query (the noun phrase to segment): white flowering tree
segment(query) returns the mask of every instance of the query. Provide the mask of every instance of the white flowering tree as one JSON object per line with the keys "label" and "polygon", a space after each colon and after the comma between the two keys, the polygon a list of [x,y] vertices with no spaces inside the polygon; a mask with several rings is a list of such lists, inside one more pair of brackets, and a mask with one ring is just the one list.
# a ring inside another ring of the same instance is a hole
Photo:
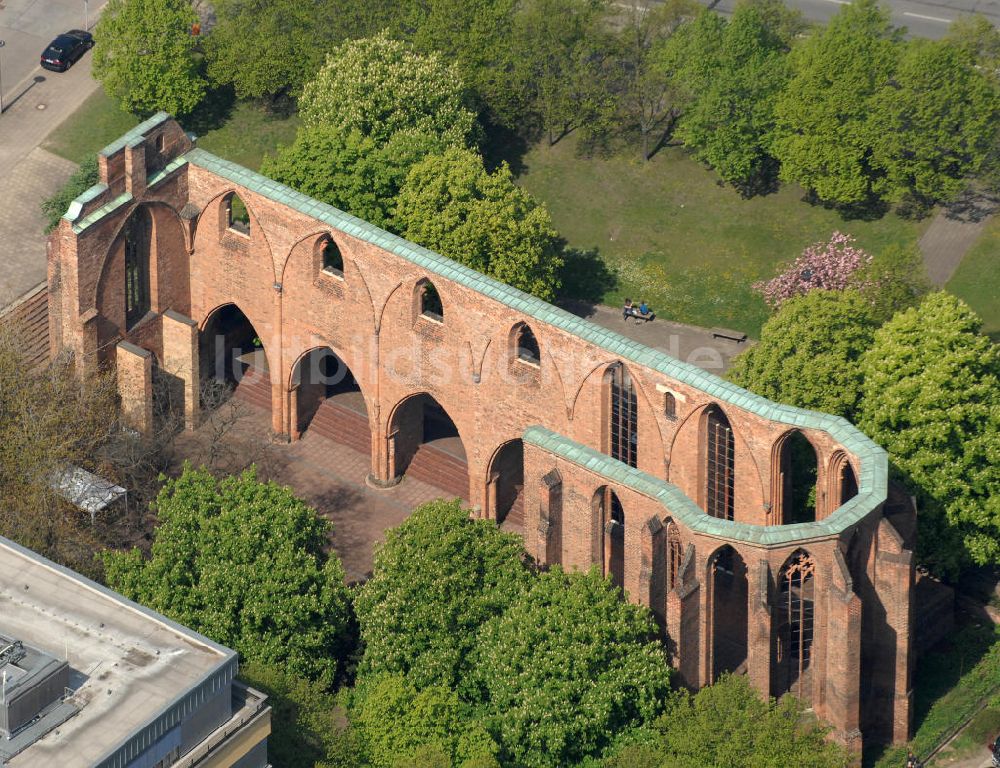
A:
{"label": "white flowering tree", "polygon": [[414,52],[408,44],[392,39],[384,32],[373,37],[349,41],[335,49],[312,81],[306,84],[299,103],[300,113],[306,127],[323,125],[347,131],[356,130],[383,146],[397,131],[408,130],[439,136],[449,145],[467,145],[473,136],[476,124],[474,114],[466,107],[465,88],[456,66],[443,62],[438,54],[422,55]]}

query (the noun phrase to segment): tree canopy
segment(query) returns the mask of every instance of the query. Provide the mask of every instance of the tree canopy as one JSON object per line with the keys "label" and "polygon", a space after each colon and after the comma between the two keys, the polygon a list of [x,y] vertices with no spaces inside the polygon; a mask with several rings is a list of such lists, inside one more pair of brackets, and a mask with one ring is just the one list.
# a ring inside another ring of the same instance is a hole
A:
{"label": "tree canopy", "polygon": [[359,670],[360,678],[379,673],[404,674],[420,689],[434,684],[461,690],[467,682],[471,653],[476,644],[475,634],[482,623],[506,610],[528,584],[530,574],[523,560],[523,548],[517,536],[500,531],[492,521],[471,520],[459,502],[437,501],[418,507],[404,523],[388,532],[385,543],[377,550],[372,577],[356,592],[355,605],[365,651]]}
{"label": "tree canopy", "polygon": [[975,59],[955,45],[942,41],[914,40],[906,45],[892,80],[882,89],[873,105],[873,119],[880,130],[874,140],[872,164],[882,175],[876,187],[890,200],[911,198],[927,205],[952,196],[966,186],[968,177],[979,172],[995,143],[1000,112],[1000,94],[990,76],[977,70]]}
{"label": "tree canopy", "polygon": [[373,37],[349,41],[336,48],[313,79],[305,85],[299,104],[302,120],[306,126],[323,125],[346,132],[356,131],[382,147],[398,131],[409,130],[441,138],[445,144],[464,146],[475,138],[475,115],[466,107],[465,88],[456,66],[445,63],[437,53],[422,55],[414,52],[408,44],[391,38],[384,32]]}
{"label": "tree canopy", "polygon": [[371,768],[403,768],[407,766],[454,766],[458,768],[500,768],[496,758],[498,747],[484,727],[455,693],[446,686],[432,685],[419,689],[402,675],[381,674],[364,681],[355,692],[351,708],[352,722]]}
{"label": "tree canopy", "polygon": [[425,156],[444,151],[445,147],[440,138],[410,130],[398,131],[383,146],[354,130],[348,131],[324,125],[300,127],[292,145],[279,148],[276,155],[265,157],[261,167],[262,173],[309,196],[330,204],[381,227],[390,229],[395,198],[411,167]]}
{"label": "tree canopy", "polygon": [[775,401],[852,418],[856,412],[863,385],[860,361],[871,345],[875,331],[878,327],[871,304],[855,291],[814,291],[788,301],[764,324],[759,343],[736,358],[726,376],[735,383]]}
{"label": "tree canopy", "polygon": [[596,571],[567,573],[557,566],[534,579],[530,587],[505,613],[485,623],[479,634],[473,678],[481,691],[487,726],[501,745],[501,761],[509,764],[539,768],[572,765],[585,757],[599,755],[616,733],[657,716],[670,689],[669,669],[649,611],[622,600],[620,590]]}
{"label": "tree canopy", "polygon": [[876,175],[871,164],[873,146],[883,128],[874,117],[872,102],[885,88],[895,68],[899,45],[887,13],[872,0],[856,0],[841,9],[826,26],[794,48],[792,54],[793,76],[775,103],[776,124],[773,151],[781,164],[781,179],[798,183],[825,201],[840,204],[867,203],[875,194]]}
{"label": "tree canopy", "polygon": [[981,320],[960,299],[943,292],[930,293],[918,306],[897,314],[878,331],[861,365],[864,381],[858,426],[888,450],[892,463],[922,505],[918,519],[923,534],[917,538],[922,559],[940,571],[955,573],[963,563],[1000,564],[1000,351],[987,337],[980,334]]}
{"label": "tree canopy", "polygon": [[693,695],[681,691],[671,699],[666,712],[644,733],[603,762],[603,768],[772,768],[778,766],[809,766],[813,768],[845,768],[852,763],[844,748],[825,739],[825,729],[804,715],[802,705],[792,697],[786,697],[780,702],[762,700],[744,676],[726,675],[714,684],[704,687]]}
{"label": "tree canopy", "polygon": [[[770,29],[764,15],[752,4],[739,5],[730,22],[723,24],[721,37],[709,38],[715,50],[688,52],[687,62],[701,61],[703,71],[686,84],[691,100],[678,122],[676,136],[694,151],[695,157],[714,168],[722,179],[748,194],[770,186],[777,173],[777,161],[770,155],[775,120],[774,106],[789,77],[785,41]],[[690,69],[690,63],[678,69],[681,77]],[[699,35],[692,38],[697,43]]]}
{"label": "tree canopy", "polygon": [[195,56],[196,38],[191,35],[191,27],[199,19],[188,0],[108,0],[94,31],[95,47],[93,61],[93,75],[124,111],[139,115],[147,115],[163,110],[175,115],[188,114],[199,104],[205,94],[206,84]]}
{"label": "tree canopy", "polygon": [[236,650],[251,661],[282,666],[290,673],[331,685],[349,649],[350,599],[339,558],[327,554],[329,525],[286,487],[259,481],[253,470],[218,480],[206,470],[186,467],[181,477],[166,482],[154,506],[159,522],[149,558],[137,550],[103,553],[109,586]]}
{"label": "tree canopy", "polygon": [[395,221],[403,236],[510,285],[545,299],[553,298],[559,286],[559,270],[562,264],[559,239],[546,208],[515,184],[508,166],[504,163],[492,174],[486,170],[480,157],[470,150],[451,148],[442,155],[432,156],[413,167],[397,198]]}
{"label": "tree canopy", "polygon": [[215,0],[212,5],[216,15],[216,22],[204,41],[208,74],[215,83],[232,85],[239,99],[261,98],[284,92],[298,93],[306,81],[322,66],[326,52],[345,35],[342,3],[332,0],[304,3],[297,0],[270,0],[264,3],[247,0]]}

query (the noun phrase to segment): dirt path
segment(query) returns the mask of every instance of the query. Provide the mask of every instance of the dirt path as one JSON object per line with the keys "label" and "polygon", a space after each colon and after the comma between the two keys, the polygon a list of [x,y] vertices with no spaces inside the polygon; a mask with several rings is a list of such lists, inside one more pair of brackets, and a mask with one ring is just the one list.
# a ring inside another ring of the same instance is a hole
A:
{"label": "dirt path", "polygon": [[998,210],[998,201],[994,198],[969,194],[941,208],[919,242],[927,274],[933,285],[943,287],[955,272],[967,252],[977,240],[989,219]]}

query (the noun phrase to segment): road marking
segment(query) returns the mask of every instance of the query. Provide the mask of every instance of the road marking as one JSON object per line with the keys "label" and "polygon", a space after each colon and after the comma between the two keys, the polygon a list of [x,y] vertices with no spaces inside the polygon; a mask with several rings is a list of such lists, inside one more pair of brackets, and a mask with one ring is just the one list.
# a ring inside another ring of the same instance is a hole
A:
{"label": "road marking", "polygon": [[850,0],[827,0],[825,1],[830,2],[841,5],[848,5],[850,4]]}
{"label": "road marking", "polygon": [[951,24],[953,20],[944,18],[936,17],[914,13],[908,12],[903,12],[902,16],[905,16],[930,21],[946,24]]}

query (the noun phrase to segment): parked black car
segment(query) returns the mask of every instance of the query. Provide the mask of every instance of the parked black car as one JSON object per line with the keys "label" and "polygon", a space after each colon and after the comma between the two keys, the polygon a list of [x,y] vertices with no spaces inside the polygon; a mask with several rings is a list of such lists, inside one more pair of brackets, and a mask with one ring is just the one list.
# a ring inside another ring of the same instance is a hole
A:
{"label": "parked black car", "polygon": [[79,30],[70,30],[54,39],[41,55],[40,65],[48,70],[61,72],[65,71],[81,58],[86,51],[94,46],[93,35],[88,32]]}

